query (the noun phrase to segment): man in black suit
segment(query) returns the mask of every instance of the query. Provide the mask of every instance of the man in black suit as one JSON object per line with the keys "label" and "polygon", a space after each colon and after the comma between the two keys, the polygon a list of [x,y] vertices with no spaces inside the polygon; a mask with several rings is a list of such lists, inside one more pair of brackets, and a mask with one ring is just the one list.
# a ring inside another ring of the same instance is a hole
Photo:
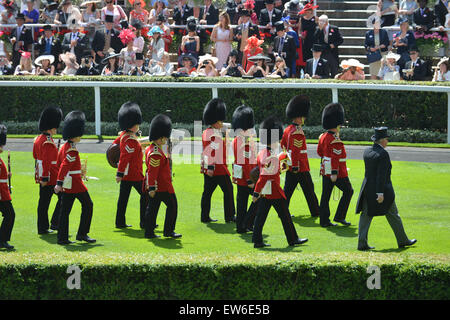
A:
{"label": "man in black suit", "polygon": [[409,71],[403,73],[404,80],[415,81],[425,81],[427,76],[428,66],[426,62],[419,57],[419,51],[417,47],[413,47],[409,49],[409,53],[411,60],[405,63],[405,69]]}
{"label": "man in black suit", "polygon": [[16,20],[17,26],[11,30],[10,39],[11,43],[13,47],[12,54],[12,67],[15,69],[20,62],[21,55],[19,51],[31,51],[31,47],[33,42],[33,39],[31,29],[24,26],[25,20],[25,15],[19,12],[16,16]]}
{"label": "man in black suit", "polygon": [[100,30],[96,31],[92,44],[92,48],[95,54],[95,61],[97,64],[101,64],[101,62],[110,48],[114,49],[115,53],[119,53],[124,46],[122,42],[119,37],[119,32],[112,27],[114,27],[113,16],[109,15],[105,15],[105,30]]}
{"label": "man in black suit", "polygon": [[59,56],[62,52],[61,44],[58,38],[53,36],[52,29],[51,25],[46,25],[43,27],[44,33],[39,39],[37,43],[37,49],[39,52],[39,56],[44,55],[52,55],[56,58],[54,64],[56,65],[57,64],[59,59],[58,58]]}
{"label": "man in black suit", "polygon": [[325,15],[321,15],[319,18],[319,25],[316,29],[314,36],[314,42],[321,45],[323,49],[322,57],[328,61],[330,68],[332,79],[338,73],[339,63],[339,57],[338,46],[342,44],[344,40],[339,31],[338,27],[333,25],[329,25],[328,21],[328,17]]}
{"label": "man in black suit", "polygon": [[226,11],[228,14],[230,18],[230,23],[233,24],[238,24],[238,20],[240,16],[240,14],[239,14],[241,9],[244,9],[244,5],[242,1],[243,0],[227,0]]}
{"label": "man in black suit", "polygon": [[419,8],[416,9],[413,14],[413,27],[414,27],[419,31],[427,32],[432,28],[434,27],[434,14],[432,10],[427,7],[428,0],[418,0]]}
{"label": "man in black suit", "polygon": [[62,48],[63,52],[70,52],[76,56],[77,62],[79,64],[81,63],[81,59],[85,51],[89,50],[89,39],[84,34],[79,32],[79,25],[77,19],[72,19],[72,21],[69,21],[68,28],[73,31],[65,34],[62,44]]}
{"label": "man in black suit", "polygon": [[395,201],[395,193],[392,185],[391,176],[391,171],[392,167],[389,155],[385,149],[388,143],[388,136],[386,127],[375,128],[375,134],[372,136],[373,146],[367,148],[364,153],[365,175],[356,207],[356,213],[362,212],[359,223],[358,250],[367,250],[375,248],[368,245],[368,233],[371,221],[374,216],[378,216],[385,215],[396,237],[399,248],[412,245],[418,241],[415,239],[409,240],[404,230],[401,218],[398,214],[398,210]]}
{"label": "man in black suit", "polygon": [[238,41],[237,47],[239,55],[237,62],[238,64],[242,63],[243,52],[245,47],[247,44],[247,39],[253,36],[259,37],[259,30],[258,26],[253,24],[251,21],[251,17],[250,13],[247,9],[243,9],[240,11],[241,17],[241,24],[237,26],[234,32],[234,41]]}
{"label": "man in black suit", "polygon": [[[186,0],[179,0],[177,6],[174,7],[173,12],[173,21],[174,19],[176,25],[186,25],[187,23],[187,18],[191,16],[193,16],[193,8],[192,8],[188,5]],[[183,29],[180,28],[176,30],[182,31]]]}
{"label": "man in black suit", "polygon": [[265,6],[266,8],[261,10],[259,17],[259,24],[262,26],[266,26],[267,28],[263,31],[271,33],[273,37],[275,33],[275,29],[274,27],[276,22],[280,21],[282,18],[282,12],[278,9],[274,7],[274,0],[266,0],[265,2]]}
{"label": "man in black suit", "polygon": [[[200,8],[199,19],[199,25],[214,25],[218,23],[219,19],[219,10],[212,4],[212,0],[204,0],[204,6]],[[204,45],[207,41],[209,36],[208,33],[211,34],[213,28],[201,28],[199,36],[200,38],[200,50],[199,55],[205,55],[204,49]]]}
{"label": "man in black suit", "polygon": [[438,28],[439,27],[445,28],[446,15],[449,13],[446,4],[442,1],[444,0],[439,0],[439,2],[435,5],[434,10],[435,20],[435,24]]}
{"label": "man in black suit", "polygon": [[294,69],[292,70],[293,63],[296,59],[296,50],[297,48],[293,37],[287,34],[285,30],[285,26],[283,21],[277,21],[275,25],[277,35],[274,40],[274,53],[275,57],[279,56],[284,59],[287,67],[289,67],[290,73],[290,77],[295,77],[296,70]]}
{"label": "man in black suit", "polygon": [[310,78],[315,79],[325,79],[330,78],[330,69],[327,61],[321,57],[322,52],[322,48],[319,44],[314,44],[312,50],[313,58],[307,60],[305,74],[305,78],[310,79]]}

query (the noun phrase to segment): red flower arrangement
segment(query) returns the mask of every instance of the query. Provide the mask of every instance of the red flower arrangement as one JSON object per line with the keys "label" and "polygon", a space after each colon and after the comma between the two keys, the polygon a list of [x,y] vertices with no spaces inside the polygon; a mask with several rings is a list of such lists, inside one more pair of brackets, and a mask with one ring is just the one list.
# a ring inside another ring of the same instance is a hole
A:
{"label": "red flower arrangement", "polygon": [[120,32],[119,37],[124,45],[126,45],[134,40],[136,36],[132,30],[130,29],[124,29]]}

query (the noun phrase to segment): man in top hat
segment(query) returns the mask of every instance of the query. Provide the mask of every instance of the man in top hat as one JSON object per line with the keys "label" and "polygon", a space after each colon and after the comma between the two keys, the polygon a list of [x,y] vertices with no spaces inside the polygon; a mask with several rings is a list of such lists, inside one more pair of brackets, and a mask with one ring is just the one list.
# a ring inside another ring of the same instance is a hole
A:
{"label": "man in top hat", "polygon": [[253,203],[257,201],[257,212],[254,226],[252,239],[255,248],[270,246],[269,244],[263,242],[262,231],[264,225],[271,207],[274,207],[281,221],[289,246],[293,246],[307,242],[309,239],[300,239],[297,234],[289,212],[288,205],[285,194],[280,185],[280,171],[281,167],[279,157],[275,152],[278,147],[283,134],[283,127],[275,118],[271,117],[264,120],[260,127],[260,143],[266,147],[260,151],[257,157],[257,164],[260,174],[255,186],[254,193],[252,199]]}
{"label": "man in top hat", "polygon": [[14,70],[20,62],[21,53],[18,51],[31,51],[31,46],[33,42],[33,38],[31,30],[24,25],[25,21],[25,15],[19,12],[16,16],[16,20],[17,26],[11,30],[10,39],[12,46],[13,44],[12,55],[12,62]]}
{"label": "man in top hat", "polygon": [[433,10],[427,7],[428,0],[418,0],[419,8],[416,9],[413,14],[413,26],[417,31],[424,32],[429,32],[430,29],[434,27],[434,22],[435,18]]}
{"label": "man in top hat", "polygon": [[395,194],[391,179],[391,172],[392,166],[390,160],[389,154],[385,149],[388,143],[387,127],[375,128],[375,133],[372,137],[373,145],[364,150],[365,175],[356,207],[356,213],[362,212],[359,223],[358,250],[369,250],[375,248],[368,245],[368,234],[371,221],[374,216],[378,216],[385,215],[395,235],[399,248],[412,245],[418,241],[415,239],[410,240],[405,233],[402,222],[395,201]]}
{"label": "man in top hat", "polygon": [[315,34],[314,35],[315,43],[322,45],[323,50],[322,54],[323,58],[327,60],[329,64],[331,73],[331,77],[335,77],[338,72],[339,62],[339,54],[338,47],[342,44],[344,40],[339,31],[338,26],[330,25],[328,21],[328,16],[322,14],[319,18],[319,24],[316,28]]}
{"label": "man in top hat", "polygon": [[335,184],[343,193],[333,220],[346,226],[351,225],[345,219],[353,193],[353,189],[349,180],[346,163],[346,152],[345,147],[339,136],[340,127],[344,122],[344,108],[338,103],[330,103],[324,109],[322,115],[322,125],[326,132],[320,135],[317,150],[319,157],[321,157],[321,165],[320,174],[322,177],[322,194],[320,202],[320,223],[321,227],[337,226],[329,221],[330,214],[329,201]]}
{"label": "man in top hat", "polygon": [[[175,21],[175,25],[186,25],[188,17],[193,16],[193,8],[192,8],[187,4],[187,0],[178,0],[178,4],[174,7],[173,12],[173,20]],[[181,31],[184,29],[178,28],[177,29],[177,30]]]}
{"label": "man in top hat", "polygon": [[224,195],[223,202],[224,212],[224,217],[226,222],[235,222],[235,210],[233,194],[233,188],[229,172],[227,166],[227,142],[222,133],[223,123],[226,117],[226,105],[222,100],[215,98],[207,103],[204,109],[203,116],[203,121],[207,128],[203,131],[202,138],[203,151],[201,157],[201,172],[204,176],[204,187],[201,202],[201,222],[205,223],[218,221],[210,217],[211,198],[214,191],[219,185]]}
{"label": "man in top hat", "polygon": [[[52,27],[49,25],[45,25],[43,28],[44,31],[43,34],[39,39],[37,44],[37,48],[39,52],[39,55],[52,55],[56,58],[60,57],[59,56],[62,52],[61,44],[58,38],[58,37],[53,36]],[[58,59],[55,59],[55,64],[56,64]]]}
{"label": "man in top hat", "polygon": [[70,20],[72,21],[68,21],[68,28],[72,31],[65,34],[62,43],[62,49],[64,53],[69,52],[75,55],[79,65],[81,63],[81,59],[85,51],[89,49],[89,38],[79,31],[80,26],[78,21],[75,19]]}
{"label": "man in top hat", "polygon": [[[212,0],[204,0],[204,6],[200,7],[199,20],[199,25],[214,25],[218,23],[219,19],[219,10],[212,4]],[[213,28],[201,28],[199,33],[200,39],[200,48],[199,55],[205,55],[204,49],[204,45],[207,41],[209,36],[208,33],[211,34]]]}
{"label": "man in top hat", "polygon": [[39,199],[37,211],[38,215],[37,224],[38,230],[38,234],[44,234],[51,233],[58,228],[60,208],[60,200],[59,198],[53,213],[50,226],[48,218],[48,209],[54,192],[54,188],[56,184],[59,167],[57,162],[58,158],[58,147],[52,138],[56,134],[63,116],[61,109],[58,107],[50,106],[42,111],[39,121],[39,130],[41,134],[35,138],[33,148],[33,156],[36,162],[35,171],[35,180],[39,187]]}
{"label": "man in top hat", "polygon": [[[294,61],[296,60],[296,53],[297,47],[294,39],[291,35],[287,34],[285,29],[285,25],[283,21],[279,21],[275,23],[276,33],[277,34],[274,40],[274,45],[273,49],[275,57],[282,57],[285,61],[286,65],[291,69]],[[290,77],[294,77],[296,72],[295,68],[294,70],[290,70]]]}
{"label": "man in top hat", "polygon": [[322,46],[318,44],[313,44],[312,50],[313,58],[306,60],[305,78],[308,79],[312,78],[313,79],[325,79],[330,78],[330,70],[329,66],[328,61],[321,57],[322,51]]}
{"label": "man in top hat", "polygon": [[314,217],[319,217],[319,205],[317,197],[314,191],[314,184],[311,177],[307,151],[306,137],[303,131],[302,126],[309,114],[310,106],[310,101],[309,97],[302,95],[297,95],[290,100],[286,108],[286,117],[292,122],[284,131],[281,142],[281,146],[285,152],[289,155],[289,169],[286,173],[286,178],[284,188],[284,192],[286,196],[288,205],[297,185],[300,184],[307,202],[311,216]]}
{"label": "man in top hat", "polygon": [[256,213],[256,203],[252,203],[248,208],[248,197],[253,195],[254,184],[250,177],[251,170],[256,167],[256,161],[257,151],[254,139],[255,135],[254,126],[254,113],[252,108],[245,105],[240,105],[234,112],[232,118],[232,128],[235,134],[235,137],[232,143],[232,147],[234,155],[233,172],[233,181],[237,186],[236,209],[237,207],[236,224],[237,233],[244,233],[253,230],[253,226]]}
{"label": "man in top hat", "polygon": [[428,70],[428,65],[426,61],[420,59],[420,53],[418,47],[414,46],[409,49],[410,61],[405,62],[405,70],[402,70],[404,79],[410,81],[425,81],[427,76]]}
{"label": "man in top hat", "polygon": [[105,58],[108,51],[111,47],[117,54],[125,47],[119,37],[120,32],[114,29],[114,21],[112,15],[105,15],[105,30],[96,30],[92,43],[92,48],[95,53],[95,61],[97,64],[101,64],[101,61]]}
{"label": "man in top hat", "polygon": [[259,39],[260,35],[259,34],[259,27],[251,22],[251,15],[249,10],[245,9],[240,9],[241,19],[241,24],[238,25],[234,31],[234,41],[237,41],[237,49],[239,54],[237,62],[240,64],[242,63],[243,55],[244,50],[247,45],[247,39],[253,36],[257,37]]}
{"label": "man in top hat", "polygon": [[67,141],[61,148],[57,157],[61,163],[58,174],[57,183],[55,187],[55,192],[58,193],[62,192],[61,199],[61,207],[57,238],[57,243],[61,245],[66,245],[74,243],[69,240],[69,215],[73,206],[74,200],[78,199],[81,204],[81,214],[79,228],[76,236],[76,240],[91,243],[97,242],[88,236],[91,223],[93,211],[93,203],[88,192],[88,190],[83,181],[83,177],[86,173],[82,168],[79,153],[75,145],[80,142],[85,129],[85,116],[83,112],[79,111],[72,111],[64,118],[63,139]]}
{"label": "man in top hat", "polygon": [[262,9],[259,15],[259,24],[266,27],[265,32],[270,32],[273,36],[275,33],[275,29],[274,27],[276,23],[282,19],[282,12],[278,9],[274,7],[274,0],[265,0],[265,9]]}
{"label": "man in top hat", "polygon": [[115,220],[116,228],[132,227],[126,224],[125,215],[129,197],[132,187],[140,194],[140,227],[144,229],[144,219],[147,202],[147,200],[143,192],[143,155],[142,148],[137,136],[139,130],[139,126],[142,122],[142,114],[140,108],[136,103],[128,101],[122,105],[118,112],[118,120],[121,131],[119,137],[112,143],[120,145],[120,157],[117,170],[116,178],[116,182],[120,184],[120,192],[117,205],[116,222]]}
{"label": "man in top hat", "polygon": [[170,118],[162,113],[153,118],[150,125],[149,136],[151,143],[145,150],[147,170],[145,180],[145,192],[149,194],[149,200],[145,216],[145,238],[155,238],[159,237],[155,232],[157,214],[159,210],[162,201],[167,207],[163,234],[165,237],[180,238],[181,234],[174,233],[175,228],[178,208],[176,195],[172,183],[172,175],[169,157],[163,152],[163,147],[170,138],[172,129],[172,124]]}
{"label": "man in top hat", "polygon": [[[4,162],[0,157],[0,211],[3,215],[3,219],[2,223],[0,227],[0,248],[4,248],[7,250],[11,250],[15,247],[11,245],[7,242],[10,241],[12,230],[14,225],[15,217],[15,212],[11,201],[11,197],[8,184],[8,178],[12,176],[8,171]],[[3,149],[6,144],[7,136],[7,129],[5,125],[0,125],[0,155],[3,151]]]}

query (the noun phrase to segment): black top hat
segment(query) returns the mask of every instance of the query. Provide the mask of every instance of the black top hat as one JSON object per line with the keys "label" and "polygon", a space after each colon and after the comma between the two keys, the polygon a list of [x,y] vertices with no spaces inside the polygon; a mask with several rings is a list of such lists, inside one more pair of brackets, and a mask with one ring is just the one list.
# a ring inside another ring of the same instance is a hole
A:
{"label": "black top hat", "polygon": [[342,105],[338,103],[329,103],[324,109],[322,115],[322,125],[325,130],[335,128],[339,125],[345,124],[344,123],[344,109]]}
{"label": "black top hat", "polygon": [[121,19],[120,24],[122,28],[123,29],[127,29],[129,25],[127,20],[122,20]]}
{"label": "black top hat", "polygon": [[206,105],[203,112],[203,120],[206,126],[207,125],[211,125],[219,121],[224,121],[226,117],[226,105],[221,99],[215,98],[211,100],[206,104]]}
{"label": "black top hat", "polygon": [[52,29],[51,25],[47,24],[48,25],[44,25],[43,29],[44,31],[48,31],[52,30]]}
{"label": "black top hat", "polygon": [[377,127],[379,128],[374,128],[374,133],[375,133],[371,138],[372,141],[376,141],[384,138],[388,138],[389,136],[387,132],[388,128],[386,127]]}
{"label": "black top hat", "polygon": [[286,109],[286,117],[289,119],[294,119],[300,117],[308,117],[310,108],[310,100],[308,96],[304,95],[298,95],[294,97],[288,102]]}
{"label": "black top hat", "polygon": [[265,4],[274,4],[274,0],[265,0]]}
{"label": "black top hat", "polygon": [[159,13],[161,14],[158,14],[156,21],[160,21],[165,22],[166,20],[166,18],[163,13]]}
{"label": "black top hat", "polygon": [[170,118],[166,115],[162,114],[157,114],[152,120],[150,124],[149,135],[149,140],[152,141],[156,140],[163,137],[169,138],[171,134],[172,128],[172,123]]}
{"label": "black top hat", "polygon": [[240,105],[234,112],[232,116],[232,128],[235,130],[240,129],[244,130],[244,131],[254,127],[254,112],[252,108],[248,106],[244,105]]}
{"label": "black top hat", "polygon": [[409,52],[413,51],[418,52],[420,52],[418,47],[415,45],[409,47]]}
{"label": "black top hat", "polygon": [[239,11],[240,15],[243,16],[249,16],[250,18],[251,14],[250,11],[246,9],[242,9],[240,10]]}
{"label": "black top hat", "polygon": [[313,44],[313,46],[311,50],[314,52],[322,52],[323,50],[323,49],[322,45],[318,44]]}
{"label": "black top hat", "polygon": [[1,124],[0,127],[0,146],[2,146],[6,145],[7,135],[7,129],[5,125]]}
{"label": "black top hat", "polygon": [[119,126],[121,130],[125,130],[129,129],[138,124],[142,124],[142,114],[139,105],[133,102],[129,101],[122,105],[118,112],[118,118]]}
{"label": "black top hat", "polygon": [[276,31],[283,31],[285,30],[285,26],[283,21],[281,19],[279,22],[278,20],[275,24]]}
{"label": "black top hat", "polygon": [[42,131],[41,132],[55,128],[59,128],[63,115],[62,110],[58,107],[54,106],[50,106],[45,109],[42,112],[40,116],[39,123],[39,131]]}
{"label": "black top hat", "polygon": [[269,146],[273,143],[278,142],[282,139],[283,133],[283,128],[281,124],[275,117],[271,116],[272,117],[267,118],[261,123],[259,132],[260,142],[261,144]]}
{"label": "black top hat", "polygon": [[25,20],[25,15],[22,13],[17,13],[16,18],[15,16],[16,21],[17,19],[21,19]]}
{"label": "black top hat", "polygon": [[114,16],[112,15],[106,15],[105,18],[105,22],[113,23],[114,21]]}
{"label": "black top hat", "polygon": [[66,116],[64,120],[64,126],[62,135],[64,140],[69,140],[76,137],[79,137],[83,135],[85,130],[85,116],[83,112],[81,111],[73,111],[66,115]]}
{"label": "black top hat", "polygon": [[57,6],[59,5],[58,2],[57,2],[53,0],[48,0],[46,6],[49,7],[53,6]]}

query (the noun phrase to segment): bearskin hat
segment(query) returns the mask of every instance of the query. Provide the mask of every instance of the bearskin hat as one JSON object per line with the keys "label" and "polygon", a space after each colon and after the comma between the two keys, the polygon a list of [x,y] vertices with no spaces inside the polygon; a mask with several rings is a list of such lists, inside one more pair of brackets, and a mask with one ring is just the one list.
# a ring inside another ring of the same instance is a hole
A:
{"label": "bearskin hat", "polygon": [[75,137],[78,137],[83,135],[85,130],[85,114],[81,111],[73,111],[66,115],[66,116],[64,120],[64,126],[62,136],[63,134],[63,139],[67,141]]}
{"label": "bearskin hat", "polygon": [[224,121],[226,117],[226,105],[221,99],[215,98],[211,100],[206,104],[206,105],[203,112],[203,122],[207,125],[211,125],[217,122],[218,121]]}
{"label": "bearskin hat", "polygon": [[244,105],[240,105],[234,112],[232,118],[232,128],[235,130],[241,129],[244,130],[244,131],[254,127],[254,113],[252,108],[248,106]]}
{"label": "bearskin hat", "polygon": [[308,117],[310,108],[310,100],[308,96],[304,95],[298,95],[294,97],[288,102],[286,109],[286,116],[288,119],[292,119],[300,117]]}
{"label": "bearskin hat", "polygon": [[42,131],[41,132],[55,128],[59,128],[60,124],[62,120],[63,116],[62,110],[58,107],[54,106],[49,106],[43,110],[40,116],[39,123],[39,131]]}
{"label": "bearskin hat", "polygon": [[322,125],[325,130],[335,128],[339,125],[345,124],[344,123],[344,109],[342,105],[338,103],[329,103],[324,109],[322,115]]}
{"label": "bearskin hat", "polygon": [[149,140],[152,141],[156,140],[163,137],[169,138],[171,134],[172,128],[172,124],[171,119],[167,116],[163,114],[157,114],[152,120],[150,124],[149,135]]}
{"label": "bearskin hat", "polygon": [[0,146],[2,146],[6,145],[7,135],[7,129],[5,125],[1,124],[0,125]]}
{"label": "bearskin hat", "polygon": [[118,119],[119,125],[121,130],[125,130],[129,129],[138,124],[142,124],[142,114],[139,105],[133,102],[129,101],[122,105],[118,112]]}
{"label": "bearskin hat", "polygon": [[268,146],[272,144],[272,143],[279,142],[282,138],[283,133],[283,129],[282,125],[275,117],[271,116],[272,117],[267,118],[261,123],[260,128],[260,143]]}

